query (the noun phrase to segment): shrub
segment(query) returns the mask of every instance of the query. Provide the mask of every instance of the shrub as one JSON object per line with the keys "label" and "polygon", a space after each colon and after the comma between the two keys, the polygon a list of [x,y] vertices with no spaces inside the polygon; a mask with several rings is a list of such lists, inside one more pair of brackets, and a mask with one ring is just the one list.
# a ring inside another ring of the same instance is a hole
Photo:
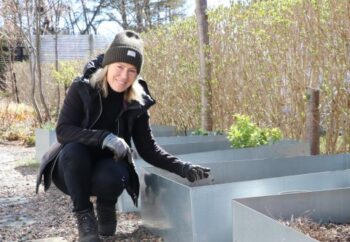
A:
{"label": "shrub", "polygon": [[233,115],[235,123],[231,126],[228,132],[228,138],[233,148],[241,148],[254,147],[267,144],[276,142],[282,138],[282,134],[280,128],[262,128],[258,127],[255,123],[251,122],[250,117],[246,115],[235,114]]}
{"label": "shrub", "polygon": [[45,123],[41,125],[41,128],[45,130],[54,130],[56,126],[56,122],[52,120],[51,120],[47,122],[45,122]]}
{"label": "shrub", "polygon": [[[252,4],[247,4],[254,1],[235,1],[228,7],[221,7],[208,10],[211,73],[213,129],[228,130],[233,122],[232,117],[233,112],[247,114],[253,119],[279,127],[289,139],[303,139],[307,132],[305,128],[307,108],[307,100],[304,99],[306,90],[310,87],[321,90],[320,106],[321,122],[326,130],[325,153],[350,152],[349,98],[350,86],[348,43],[350,38],[348,9],[350,9],[350,1],[269,0],[271,1],[256,1]],[[200,92],[198,50],[198,39],[195,32],[196,20],[191,18],[142,33],[145,41],[145,63],[142,74],[149,84],[151,93],[158,102],[157,107],[150,110],[153,123],[173,125],[185,130],[190,130],[200,126]],[[339,130],[344,130],[344,144],[339,146]]]}
{"label": "shrub", "polygon": [[61,85],[65,86],[69,86],[70,83],[79,75],[79,71],[81,67],[81,63],[76,61],[61,61],[59,64],[59,69],[58,71],[54,69],[54,67],[53,66],[51,72],[53,79]]}
{"label": "shrub", "polygon": [[19,141],[26,145],[33,146],[35,142],[34,133],[34,127],[36,126],[36,122],[34,110],[30,107],[24,104],[8,103],[0,103],[0,139],[8,141]]}

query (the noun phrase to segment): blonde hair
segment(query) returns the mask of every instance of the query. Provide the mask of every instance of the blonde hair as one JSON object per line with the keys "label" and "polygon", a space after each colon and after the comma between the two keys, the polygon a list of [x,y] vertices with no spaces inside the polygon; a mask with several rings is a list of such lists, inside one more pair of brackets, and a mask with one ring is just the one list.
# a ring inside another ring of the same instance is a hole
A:
{"label": "blonde hair", "polygon": [[[91,77],[90,80],[90,85],[95,88],[99,89],[102,93],[103,98],[108,96],[108,88],[107,75],[108,65],[103,68],[98,69]],[[127,102],[130,102],[134,100],[138,102],[143,105],[144,103],[143,95],[145,95],[145,92],[143,88],[136,77],[136,79],[135,80],[129,88],[125,91],[124,98]]]}

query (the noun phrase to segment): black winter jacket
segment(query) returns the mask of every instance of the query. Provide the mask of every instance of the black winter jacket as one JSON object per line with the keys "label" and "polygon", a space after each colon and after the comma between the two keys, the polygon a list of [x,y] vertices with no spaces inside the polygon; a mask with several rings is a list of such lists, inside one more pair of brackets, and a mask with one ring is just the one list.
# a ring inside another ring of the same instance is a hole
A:
{"label": "black winter jacket", "polygon": [[[52,175],[57,159],[59,153],[65,144],[72,142],[78,142],[90,146],[96,146],[101,147],[103,140],[109,133],[109,131],[92,129],[102,112],[102,99],[100,91],[92,87],[89,83],[88,79],[93,72],[100,67],[103,59],[103,54],[86,65],[83,76],[74,80],[66,96],[58,121],[56,129],[57,138],[58,142],[52,145],[42,158],[37,178],[36,193],[43,178],[45,191],[50,187],[52,179]],[[132,137],[136,148],[141,157],[147,162],[153,165],[177,174],[184,177],[183,170],[186,163],[171,155],[158,146],[152,134],[149,122],[149,116],[147,110],[155,103],[154,99],[150,96],[146,81],[139,79],[139,82],[145,90],[144,101],[143,105],[136,101],[124,103],[122,112],[118,119],[118,136],[123,138],[130,146]],[[139,181],[134,167],[131,164],[129,168],[130,174],[130,181],[127,190],[129,194],[132,198],[136,207],[139,193]]]}

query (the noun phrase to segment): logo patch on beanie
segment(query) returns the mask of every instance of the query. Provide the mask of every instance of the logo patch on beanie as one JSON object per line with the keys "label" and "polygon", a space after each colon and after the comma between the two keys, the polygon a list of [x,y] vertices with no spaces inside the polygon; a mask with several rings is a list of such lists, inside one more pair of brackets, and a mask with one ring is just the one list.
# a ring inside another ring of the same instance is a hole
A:
{"label": "logo patch on beanie", "polygon": [[127,55],[128,56],[134,57],[135,59],[136,55],[136,52],[132,50],[128,50]]}

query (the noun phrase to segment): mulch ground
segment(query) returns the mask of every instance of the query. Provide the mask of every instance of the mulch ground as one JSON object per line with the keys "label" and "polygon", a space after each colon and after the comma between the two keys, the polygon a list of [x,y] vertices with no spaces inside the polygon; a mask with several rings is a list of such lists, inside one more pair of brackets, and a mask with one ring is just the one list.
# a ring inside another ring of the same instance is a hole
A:
{"label": "mulch ground", "polygon": [[283,224],[297,230],[297,231],[301,232],[310,237],[322,242],[350,242],[350,224],[346,224],[324,223],[317,223],[306,217],[297,217],[299,218],[294,218],[289,221],[282,221]]}
{"label": "mulch ground", "polygon": [[[53,237],[62,237],[68,241],[77,241],[77,235],[76,222],[72,212],[72,206],[69,197],[65,195],[53,186],[45,193],[41,187],[39,194],[35,194],[35,183],[37,170],[37,166],[28,166],[25,162],[34,158],[35,148],[24,147],[16,144],[0,144],[0,182],[1,186],[0,191],[0,241],[23,241]],[[117,213],[118,223],[117,232],[115,236],[101,238],[105,241],[163,241],[161,237],[156,236],[151,233],[142,225],[142,221],[138,213]]]}

